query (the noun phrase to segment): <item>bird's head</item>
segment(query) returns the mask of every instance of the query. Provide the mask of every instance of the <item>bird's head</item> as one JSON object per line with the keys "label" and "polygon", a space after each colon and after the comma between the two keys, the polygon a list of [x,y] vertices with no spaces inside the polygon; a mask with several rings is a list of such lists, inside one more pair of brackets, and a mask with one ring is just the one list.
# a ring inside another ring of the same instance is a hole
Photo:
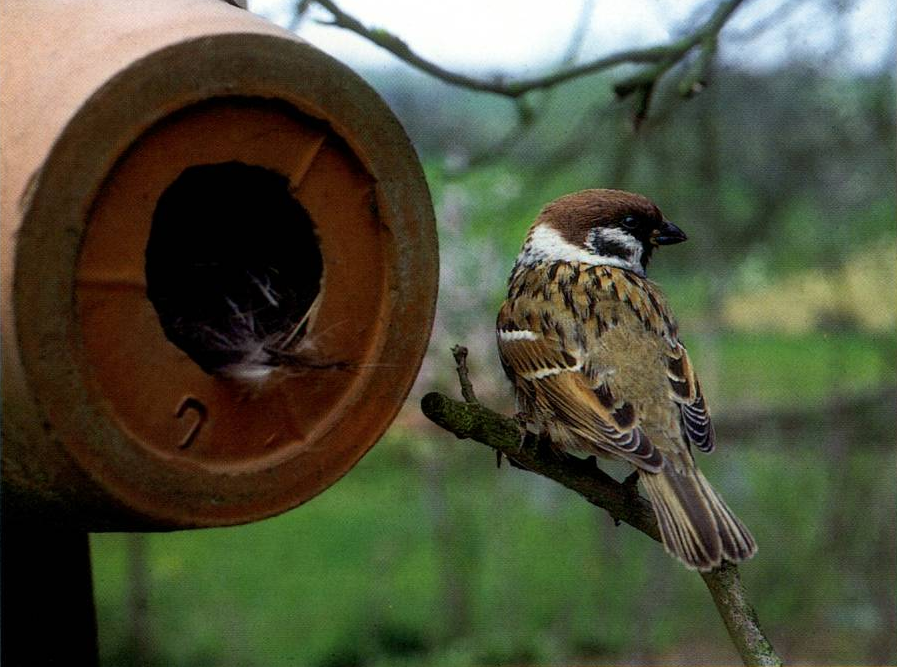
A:
{"label": "bird's head", "polygon": [[665,218],[657,206],[644,196],[623,191],[607,189],[589,189],[561,197],[545,206],[531,228],[517,262],[530,265],[547,261],[564,261],[621,267],[643,275],[654,249],[658,246],[682,242],[687,238],[684,232]]}

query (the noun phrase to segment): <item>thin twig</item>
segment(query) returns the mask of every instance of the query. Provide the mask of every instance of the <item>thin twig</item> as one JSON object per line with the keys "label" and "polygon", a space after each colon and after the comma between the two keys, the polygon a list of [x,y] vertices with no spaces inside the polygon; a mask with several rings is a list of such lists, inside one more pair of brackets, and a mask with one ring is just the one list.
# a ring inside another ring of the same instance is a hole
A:
{"label": "thin twig", "polygon": [[787,0],[776,6],[772,7],[771,11],[764,17],[758,20],[749,27],[741,30],[730,32],[727,37],[729,42],[741,43],[752,40],[769,30],[777,26],[785,25],[795,11],[804,5],[808,3],[808,0]]}
{"label": "thin twig", "polygon": [[313,1],[314,0],[297,0],[296,4],[293,11],[293,15],[290,22],[287,27],[290,32],[294,32],[299,29],[305,16],[308,12]]}
{"label": "thin twig", "polygon": [[701,50],[688,72],[679,83],[679,93],[685,98],[691,97],[703,91],[708,84],[713,61],[718,45],[717,35],[713,35],[705,40]]}
{"label": "thin twig", "polygon": [[389,52],[407,64],[449,84],[477,91],[499,95],[516,101],[519,114],[517,125],[490,151],[476,155],[467,168],[487,163],[490,157],[499,155],[525,137],[548,106],[549,98],[544,99],[538,108],[523,103],[529,93],[539,90],[550,92],[554,87],[577,78],[611,69],[623,64],[641,64],[646,66],[614,86],[618,98],[633,97],[632,118],[634,130],[638,130],[648,114],[653,95],[659,81],[685,59],[696,46],[700,50],[695,64],[687,74],[683,87],[683,96],[690,97],[700,92],[706,85],[710,62],[715,54],[717,37],[731,16],[745,0],[721,0],[709,18],[690,33],[664,45],[623,50],[576,65],[575,60],[585,35],[586,18],[592,11],[591,2],[584,3],[579,28],[575,31],[567,54],[554,71],[542,76],[514,80],[505,77],[481,78],[445,68],[413,51],[404,40],[385,29],[367,27],[356,18],[342,10],[333,0],[305,0],[316,3],[330,13],[332,19],[319,22],[351,31]]}
{"label": "thin twig", "polygon": [[[462,169],[453,170],[452,175],[457,176],[468,170],[477,168],[503,158],[508,151],[517,145],[530,134],[535,125],[545,116],[551,104],[553,90],[547,90],[536,106],[521,104],[530,98],[522,97],[516,99],[518,109],[517,122],[501,139],[471,157]],[[578,19],[565,52],[557,66],[559,70],[573,65],[579,56],[588,31],[589,20],[594,11],[595,0],[583,0]]]}
{"label": "thin twig", "polygon": [[[624,50],[577,65],[571,63],[551,73],[542,76],[516,80],[478,78],[447,69],[423,57],[411,49],[404,40],[384,29],[367,27],[352,15],[346,13],[332,0],[313,0],[331,14],[333,20],[325,23],[351,31],[386,50],[404,62],[447,83],[474,90],[491,93],[515,99],[537,89],[548,89],[576,78],[606,70],[627,63],[655,65],[668,62],[677,62],[696,46],[712,35],[718,34],[730,16],[744,0],[725,0],[718,5],[709,19],[690,34],[665,45]],[[659,74],[669,70],[668,65]]]}
{"label": "thin twig", "polygon": [[452,349],[452,353],[456,363],[456,368],[463,398],[468,403],[479,404],[471,382],[469,378],[469,372],[467,366],[468,349],[460,345],[455,345]]}
{"label": "thin twig", "polygon": [[746,665],[783,665],[781,660],[760,627],[756,612],[748,600],[746,591],[739,575],[738,569],[733,563],[725,562],[718,568],[701,575],[712,597],[729,635]]}
{"label": "thin twig", "polygon": [[[520,431],[517,422],[484,407],[475,400],[466,364],[467,350],[459,345],[453,348],[465,402],[460,402],[433,391],[422,398],[421,409],[430,420],[462,439],[469,438],[488,446],[507,457],[513,465],[547,477],[577,492],[590,502],[606,510],[616,522],[625,522],[657,541],[661,539],[651,504],[631,487],[616,481],[597,467],[594,459],[562,458],[541,448],[529,438],[521,445]],[[701,575],[707,586],[727,630],[745,665],[775,666],[783,663],[760,628],[755,610],[749,602],[735,565],[726,563],[720,567]]]}

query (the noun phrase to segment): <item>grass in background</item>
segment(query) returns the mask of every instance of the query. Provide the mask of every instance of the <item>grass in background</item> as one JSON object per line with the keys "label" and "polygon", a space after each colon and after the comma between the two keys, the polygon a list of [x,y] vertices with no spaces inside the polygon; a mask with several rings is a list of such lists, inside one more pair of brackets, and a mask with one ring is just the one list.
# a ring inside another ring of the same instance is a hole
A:
{"label": "grass in background", "polygon": [[842,397],[897,383],[897,339],[891,336],[853,332],[813,332],[798,336],[726,332],[709,339],[696,333],[684,332],[682,336],[699,375],[703,374],[709,353],[708,344],[718,349],[716,393],[710,395],[711,401],[722,408],[729,406],[756,406],[760,405],[807,406],[835,396]]}
{"label": "grass in background", "polygon": [[[737,662],[703,584],[637,531],[615,526],[607,515],[554,484],[506,466],[496,471],[493,457],[478,445],[393,433],[338,484],[303,507],[276,518],[243,527],[147,535],[151,589],[149,614],[155,665],[250,665],[267,666],[553,664],[626,660],[706,662]],[[850,452],[842,462],[828,459],[821,443],[791,443],[787,451],[769,443],[724,443],[714,456],[701,458],[702,467],[757,536],[761,553],[741,570],[765,626],[791,661],[861,662],[894,655],[882,638],[887,618],[875,591],[882,586],[879,557],[893,548],[894,454],[880,448]],[[92,540],[103,665],[127,664],[126,535],[93,535]]]}

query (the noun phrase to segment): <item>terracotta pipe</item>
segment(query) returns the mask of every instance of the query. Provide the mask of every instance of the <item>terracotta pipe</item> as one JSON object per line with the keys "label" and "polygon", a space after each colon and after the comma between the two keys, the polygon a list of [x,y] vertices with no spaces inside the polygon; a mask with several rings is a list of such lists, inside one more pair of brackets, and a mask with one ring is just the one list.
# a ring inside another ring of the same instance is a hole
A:
{"label": "terracotta pipe", "polygon": [[[429,339],[437,286],[437,248],[431,203],[419,163],[405,134],[382,100],[350,69],[283,30],[218,0],[7,0],[0,5],[1,112],[3,480],[8,506],[32,517],[61,518],[85,530],[165,529],[234,524],[273,515],[308,500],[345,474],[385,431],[408,393]],[[260,364],[243,370],[219,343],[246,324],[269,335]]]}

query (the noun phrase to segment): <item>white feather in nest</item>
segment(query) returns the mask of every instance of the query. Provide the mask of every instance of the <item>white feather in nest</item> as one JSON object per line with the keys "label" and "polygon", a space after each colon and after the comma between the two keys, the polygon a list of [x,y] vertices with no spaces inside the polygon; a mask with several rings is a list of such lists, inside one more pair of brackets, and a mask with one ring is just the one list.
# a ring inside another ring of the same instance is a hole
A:
{"label": "white feather in nest", "polygon": [[[306,336],[320,307],[321,297],[320,292],[298,322],[287,331],[267,332],[257,316],[254,309],[242,307],[226,296],[226,302],[232,313],[229,329],[223,331],[207,326],[201,328],[209,348],[221,353],[235,360],[214,370],[216,375],[250,385],[258,389],[265,385],[277,371],[308,365],[315,357],[317,351],[311,337]],[[273,288],[270,281],[250,275],[250,279],[271,308],[280,308],[280,296]]]}
{"label": "white feather in nest", "polygon": [[190,357],[205,372],[216,377],[227,378],[259,389],[278,375],[303,368],[338,366],[322,360],[313,340],[321,337],[310,333],[320,302],[323,261],[313,221],[299,202],[291,195],[288,178],[274,171],[238,162],[190,166],[158,198],[146,251],[147,296],[153,304],[166,337]]}

